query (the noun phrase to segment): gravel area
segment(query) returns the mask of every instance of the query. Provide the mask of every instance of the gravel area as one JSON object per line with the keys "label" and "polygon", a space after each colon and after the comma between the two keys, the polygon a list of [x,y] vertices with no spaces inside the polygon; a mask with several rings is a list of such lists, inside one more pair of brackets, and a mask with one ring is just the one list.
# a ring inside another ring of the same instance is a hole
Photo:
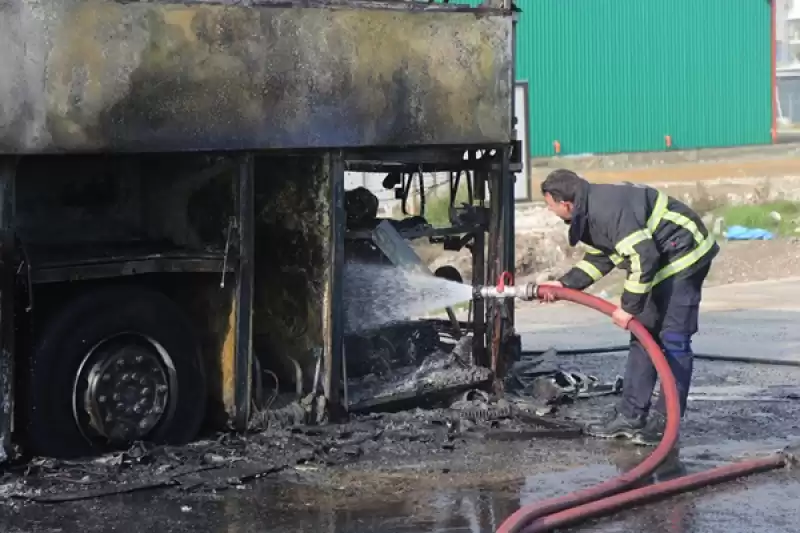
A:
{"label": "gravel area", "polygon": [[708,283],[718,285],[729,283],[767,280],[800,276],[800,241],[796,238],[790,238],[771,241],[729,242],[723,243],[721,253],[715,261]]}

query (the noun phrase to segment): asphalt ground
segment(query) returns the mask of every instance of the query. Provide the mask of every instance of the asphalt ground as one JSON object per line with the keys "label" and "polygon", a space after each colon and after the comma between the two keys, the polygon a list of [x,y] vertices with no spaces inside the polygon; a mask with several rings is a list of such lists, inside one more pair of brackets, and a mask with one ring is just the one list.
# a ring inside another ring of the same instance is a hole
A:
{"label": "asphalt ground", "polygon": [[[537,439],[503,442],[456,440],[445,449],[439,442],[386,444],[350,463],[292,466],[276,475],[206,491],[156,490],[51,505],[8,499],[0,509],[1,529],[10,533],[169,532],[260,533],[264,532],[387,533],[491,533],[518,505],[596,483],[634,466],[646,451],[623,444],[580,438],[568,440]],[[696,472],[740,458],[768,454],[800,440],[800,372],[798,368],[697,361],[694,386],[678,452],[659,474],[662,479],[681,472]],[[737,533],[776,533],[800,531],[800,480],[792,470],[756,476],[625,512],[585,525],[579,530],[600,532]],[[722,286],[706,290],[705,304],[695,348],[699,352],[800,361],[800,280]],[[600,347],[626,343],[627,334],[614,328],[606,318],[568,304],[532,304],[518,308],[517,323],[527,349]],[[552,356],[543,364],[578,369],[608,381],[623,371],[624,354]],[[602,413],[614,399],[600,398],[564,409],[561,415],[583,421]]]}

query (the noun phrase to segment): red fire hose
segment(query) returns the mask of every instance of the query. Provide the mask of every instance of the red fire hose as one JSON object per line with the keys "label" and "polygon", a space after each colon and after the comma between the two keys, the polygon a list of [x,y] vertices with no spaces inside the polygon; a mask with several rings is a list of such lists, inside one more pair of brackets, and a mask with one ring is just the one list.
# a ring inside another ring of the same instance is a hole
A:
{"label": "red fire hose", "polygon": [[[676,382],[661,348],[641,323],[634,318],[627,327],[641,343],[653,362],[662,385],[665,398],[667,421],[663,439],[655,449],[644,461],[628,472],[592,487],[576,491],[563,496],[525,505],[505,520],[498,529],[496,533],[541,533],[613,513],[618,510],[679,493],[719,483],[739,477],[778,468],[793,462],[793,456],[788,453],[779,453],[763,458],[744,461],[644,487],[630,489],[634,484],[650,476],[665,460],[678,439],[680,420],[680,408]],[[617,307],[607,301],[579,291],[559,287],[542,285],[538,287],[536,297],[541,298],[548,294],[559,300],[566,300],[586,306],[608,315],[612,314]]]}

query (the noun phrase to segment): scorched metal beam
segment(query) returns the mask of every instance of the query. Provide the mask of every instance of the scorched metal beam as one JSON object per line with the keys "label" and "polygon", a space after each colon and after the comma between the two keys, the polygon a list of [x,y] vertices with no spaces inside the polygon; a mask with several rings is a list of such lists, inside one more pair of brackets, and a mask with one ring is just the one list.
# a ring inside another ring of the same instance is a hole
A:
{"label": "scorched metal beam", "polygon": [[425,6],[415,2],[316,2],[288,2],[247,5],[218,2],[165,3],[100,0],[5,0],[0,8],[0,153],[44,153],[114,151],[254,150],[306,148],[497,145],[511,141],[510,111],[513,97],[512,14],[506,10],[447,5]]}

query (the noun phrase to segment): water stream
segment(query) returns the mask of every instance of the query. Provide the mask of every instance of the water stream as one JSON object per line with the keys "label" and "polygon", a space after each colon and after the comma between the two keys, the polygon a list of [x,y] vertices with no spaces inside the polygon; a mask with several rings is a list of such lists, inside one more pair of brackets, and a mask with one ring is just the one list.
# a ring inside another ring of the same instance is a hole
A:
{"label": "water stream", "polygon": [[379,328],[386,325],[407,320],[421,314],[454,306],[472,299],[472,286],[440,278],[421,272],[413,272],[391,266],[347,263],[344,270],[344,297],[346,318],[348,333],[357,333]]}

